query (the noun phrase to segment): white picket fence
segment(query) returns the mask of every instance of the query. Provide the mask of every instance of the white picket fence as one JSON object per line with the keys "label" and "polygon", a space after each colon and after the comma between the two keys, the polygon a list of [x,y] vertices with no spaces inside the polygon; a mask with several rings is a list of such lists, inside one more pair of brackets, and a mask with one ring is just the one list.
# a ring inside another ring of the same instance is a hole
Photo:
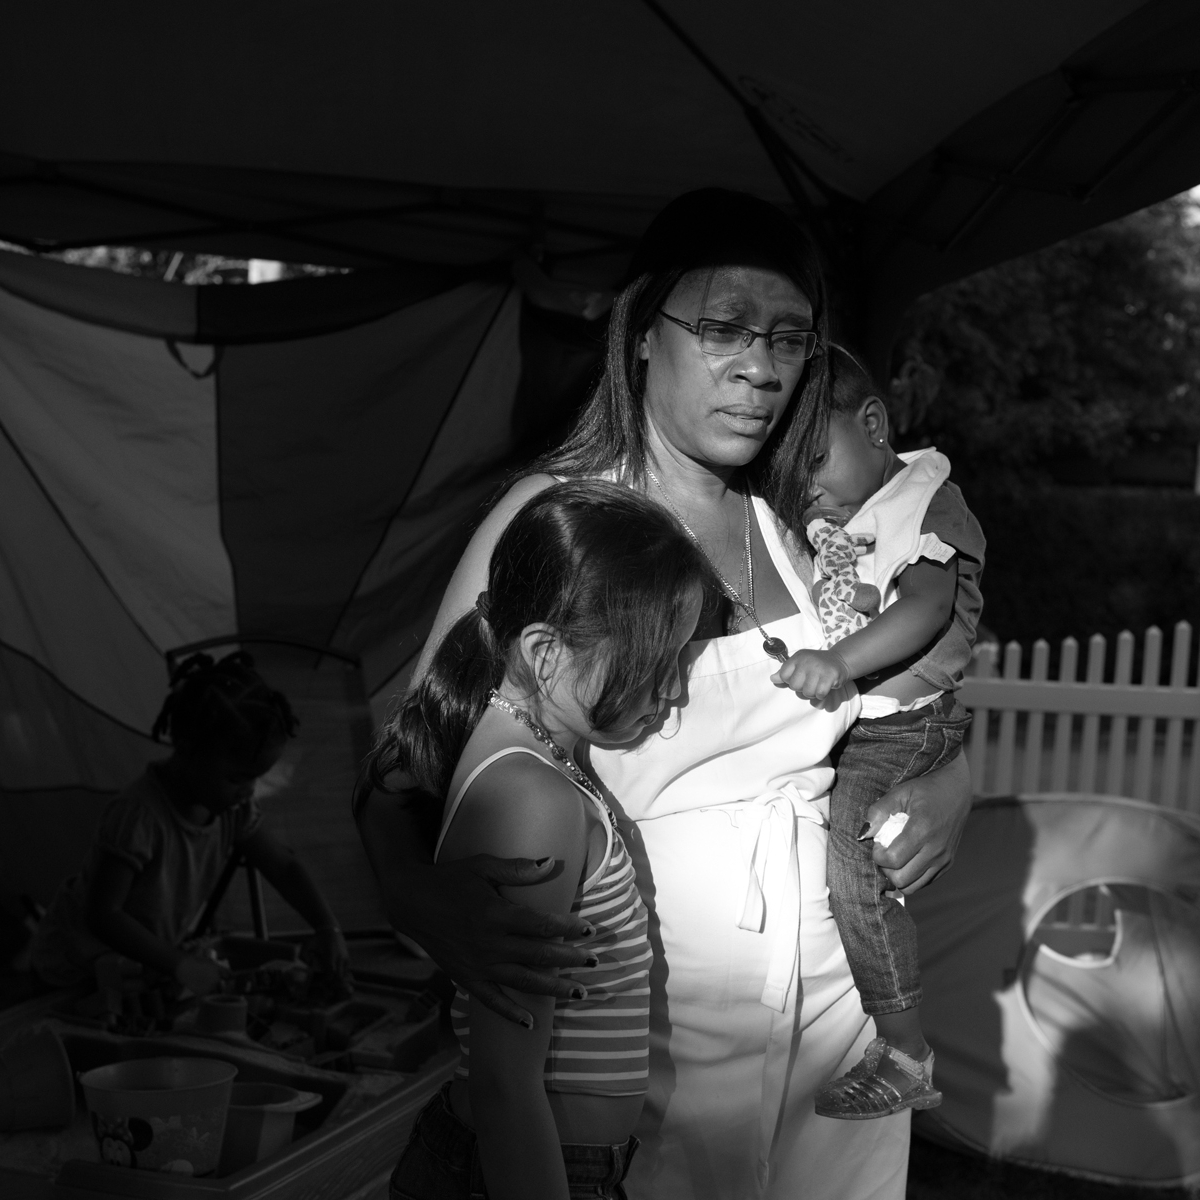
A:
{"label": "white picket fence", "polygon": [[965,680],[959,697],[975,714],[967,749],[975,792],[981,796],[1044,792],[1103,793],[1130,797],[1200,814],[1200,687],[1188,685],[1192,648],[1192,627],[1182,620],[1175,626],[1168,686],[1159,685],[1163,638],[1157,626],[1145,631],[1140,684],[1132,681],[1135,639],[1128,630],[1118,635],[1113,679],[1105,680],[1106,639],[1098,634],[1089,639],[1084,679],[1078,679],[1079,644],[1073,637],[1063,640],[1057,680],[1048,679],[1049,643],[1039,639],[1033,646],[1029,678],[1021,678],[1022,649],[1013,641],[1004,648],[1002,670],[997,671],[996,654],[979,653],[976,673]]}

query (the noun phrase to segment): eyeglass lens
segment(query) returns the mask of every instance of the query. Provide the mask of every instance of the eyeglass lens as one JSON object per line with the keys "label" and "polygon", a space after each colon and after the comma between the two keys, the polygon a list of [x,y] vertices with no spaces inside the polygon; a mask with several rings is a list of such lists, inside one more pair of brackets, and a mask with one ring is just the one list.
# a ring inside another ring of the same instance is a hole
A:
{"label": "eyeglass lens", "polygon": [[710,353],[721,355],[732,355],[748,347],[756,337],[766,337],[770,351],[777,360],[790,363],[803,362],[812,354],[816,341],[816,334],[812,331],[785,330],[767,335],[759,334],[738,325],[715,321],[703,320],[699,322],[699,334],[702,349]]}

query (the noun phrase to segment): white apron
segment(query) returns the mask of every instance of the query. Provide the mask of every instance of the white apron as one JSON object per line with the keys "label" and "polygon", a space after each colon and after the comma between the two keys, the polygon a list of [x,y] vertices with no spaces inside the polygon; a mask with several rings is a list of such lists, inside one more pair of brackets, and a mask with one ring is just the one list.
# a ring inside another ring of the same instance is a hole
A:
{"label": "white apron", "polygon": [[[650,1090],[637,1134],[642,1142],[626,1185],[631,1200],[743,1200],[904,1200],[910,1114],[863,1122],[836,1121],[813,1114],[813,1094],[821,1084],[855,1064],[875,1030],[863,1013],[829,907],[826,880],[827,797],[833,778],[827,753],[859,712],[853,686],[830,697],[822,710],[769,682],[776,664],[765,655],[757,629],[688,646],[686,691],[660,731],[628,750],[591,750],[592,764],[615,800],[649,914],[652,946]],[[786,554],[767,504],[755,498],[759,526],[776,568],[798,604],[799,613],[766,626],[791,649],[823,647],[819,620],[806,588]]]}

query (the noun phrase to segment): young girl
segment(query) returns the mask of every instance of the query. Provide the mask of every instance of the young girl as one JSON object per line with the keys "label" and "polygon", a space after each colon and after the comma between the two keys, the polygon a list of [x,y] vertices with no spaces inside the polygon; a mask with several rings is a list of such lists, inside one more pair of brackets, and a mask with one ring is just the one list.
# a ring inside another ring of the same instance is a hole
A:
{"label": "young girl", "polygon": [[679,656],[697,624],[707,566],[668,513],[626,488],[599,482],[554,485],[531,499],[509,524],[491,556],[487,590],[446,635],[419,686],[384,728],[372,760],[376,780],[401,767],[431,794],[447,797],[435,858],[456,859],[481,854],[555,860],[558,868],[545,884],[503,890],[510,899],[545,912],[578,913],[594,927],[593,957],[568,1000],[512,993],[533,1017],[522,1027],[457,993],[451,1014],[462,1052],[455,1078],[423,1111],[391,1181],[395,1200],[590,1196],[621,1197],[648,1078],[649,948],[646,913],[612,812],[576,759],[581,742],[623,745],[657,723],[680,690]]}
{"label": "young girl", "polygon": [[[869,374],[847,350],[830,345],[832,400],[826,448],[816,460],[806,527],[817,554],[816,598],[829,649],[794,654],[772,679],[815,702],[854,679],[863,695],[861,717],[851,729],[838,766],[831,802],[828,871],[831,906],[865,1011],[874,1017],[878,1035],[857,1067],[817,1091],[816,1112],[829,1118],[864,1119],[937,1106],[942,1097],[932,1084],[933,1055],[918,1020],[921,995],[914,924],[872,857],[874,837],[887,845],[906,817],[870,824],[866,810],[891,788],[942,766],[957,754],[971,718],[954,696],[971,653],[982,602],[979,586],[985,550],[984,535],[949,476],[949,461],[932,449],[898,456],[889,448],[887,411]],[[874,546],[856,562],[855,542]]]}
{"label": "young girl", "polygon": [[35,933],[31,964],[44,983],[64,987],[92,978],[96,959],[112,950],[174,980],[199,996],[215,990],[221,979],[217,963],[181,945],[215,885],[231,853],[237,848],[316,931],[314,951],[319,964],[342,975],[348,964],[347,948],[333,913],[302,864],[266,830],[253,796],[254,782],[275,764],[298,723],[285,697],[265,683],[244,651],[216,661],[204,654],[190,656],[173,673],[170,692],[152,730],[155,737],[169,736],[174,750],[166,760],[153,764],[106,808],[82,871],[63,884]]}

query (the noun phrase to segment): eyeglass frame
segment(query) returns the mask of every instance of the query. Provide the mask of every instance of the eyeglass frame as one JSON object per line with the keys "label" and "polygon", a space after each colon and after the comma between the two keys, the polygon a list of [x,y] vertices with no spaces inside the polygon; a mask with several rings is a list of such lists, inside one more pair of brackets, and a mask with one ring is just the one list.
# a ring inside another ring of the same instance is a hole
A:
{"label": "eyeglass frame", "polygon": [[702,348],[702,352],[721,357],[730,357],[748,351],[759,338],[765,339],[772,358],[777,358],[772,343],[773,338],[787,334],[803,333],[808,335],[810,349],[803,358],[789,365],[800,365],[810,360],[817,351],[818,333],[814,330],[791,329],[760,332],[737,323],[715,318],[701,318],[693,325],[661,309],[658,314],[702,340],[702,329],[705,324],[719,325],[737,329],[750,336],[739,349],[725,354],[718,351],[706,350]]}

